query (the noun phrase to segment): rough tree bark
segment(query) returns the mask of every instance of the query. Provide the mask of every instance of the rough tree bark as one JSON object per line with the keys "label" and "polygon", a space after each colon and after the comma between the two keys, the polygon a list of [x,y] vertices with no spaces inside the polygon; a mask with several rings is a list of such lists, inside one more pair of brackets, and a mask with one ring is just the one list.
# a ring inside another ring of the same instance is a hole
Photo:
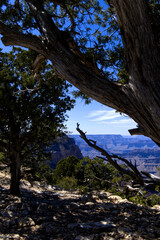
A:
{"label": "rough tree bark", "polygon": [[160,126],[159,122],[160,116],[160,83],[159,79],[160,73],[160,58],[158,42],[152,27],[152,22],[149,15],[149,9],[146,0],[113,0],[111,1],[115,8],[122,37],[127,60],[129,67],[129,82],[126,84],[119,84],[108,80],[102,75],[95,70],[84,63],[82,56],[70,46],[69,39],[65,33],[57,28],[52,18],[43,8],[41,1],[31,0],[26,0],[36,20],[41,28],[41,33],[43,34],[43,38],[36,36],[27,35],[17,32],[0,22],[0,34],[3,35],[2,40],[5,45],[17,45],[33,49],[51,61],[54,65],[58,74],[67,80],[83,92],[92,98],[103,104],[113,108],[128,115],[137,122],[139,128],[130,131],[131,134],[142,134],[148,136],[160,146]]}
{"label": "rough tree bark", "polygon": [[18,196],[20,193],[20,176],[21,170],[20,172],[21,166],[20,151],[16,151],[18,150],[19,146],[17,146],[17,149],[12,149],[11,154],[11,161],[10,165],[11,163],[10,170],[11,175],[10,190],[10,194]]}

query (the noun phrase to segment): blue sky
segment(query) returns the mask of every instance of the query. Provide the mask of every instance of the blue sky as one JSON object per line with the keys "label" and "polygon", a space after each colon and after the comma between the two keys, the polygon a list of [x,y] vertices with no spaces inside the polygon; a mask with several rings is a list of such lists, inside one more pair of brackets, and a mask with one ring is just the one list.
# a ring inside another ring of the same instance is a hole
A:
{"label": "blue sky", "polygon": [[83,100],[78,99],[75,108],[70,111],[67,113],[69,117],[67,122],[66,124],[68,128],[68,132],[69,131],[73,134],[77,134],[76,127],[76,125],[77,121],[80,125],[80,128],[85,132],[87,132],[87,134],[114,134],[129,135],[128,129],[131,129],[136,127],[136,123],[130,118],[127,116],[123,116],[116,112],[115,110],[101,104],[95,101],[92,101],[92,103],[88,105],[85,104]]}

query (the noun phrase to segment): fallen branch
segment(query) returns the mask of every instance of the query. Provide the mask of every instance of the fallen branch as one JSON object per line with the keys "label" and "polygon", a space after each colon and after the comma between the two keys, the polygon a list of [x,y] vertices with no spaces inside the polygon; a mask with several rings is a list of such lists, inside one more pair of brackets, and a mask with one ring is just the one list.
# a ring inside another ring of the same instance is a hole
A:
{"label": "fallen branch", "polygon": [[132,187],[131,185],[127,184],[123,186],[121,186],[121,185],[118,181],[117,184],[119,191],[126,194],[126,196],[129,196],[129,194],[136,193],[134,194],[140,193],[138,194],[143,195],[143,192],[140,187],[141,186],[137,187]]}
{"label": "fallen branch", "polygon": [[[102,148],[98,146],[97,147],[96,141],[92,140],[87,138],[85,133],[79,128],[79,124],[77,122],[77,126],[76,130],[80,133],[81,138],[91,147],[100,152],[106,158],[101,157],[99,157],[108,162],[113,166],[120,172],[129,176],[138,183],[142,186],[144,186],[144,183],[143,178],[141,174],[138,170],[135,163],[135,165],[134,165],[129,161],[126,159],[119,157],[121,156],[114,155],[110,155],[107,151]],[[117,163],[117,159],[123,161],[127,165],[128,169],[127,169],[123,167],[119,164]]]}
{"label": "fallen branch", "polygon": [[145,171],[141,171],[141,173],[147,177],[149,179],[145,179],[145,182],[148,183],[159,185],[160,185],[160,177],[157,176],[153,174],[149,173]]}
{"label": "fallen branch", "polygon": [[[131,177],[134,181],[134,183],[138,184],[140,188],[142,186],[147,189],[152,189],[156,187],[158,184],[160,187],[160,177],[157,176],[144,171],[139,172],[138,168],[137,170],[136,160],[134,164],[126,159],[115,154],[111,155],[105,150],[97,145],[96,141],[87,138],[86,134],[78,127],[80,126],[77,122],[77,126],[76,130],[80,133],[80,137],[91,147],[100,152],[104,157],[97,157],[102,159],[108,162],[120,172],[120,173],[125,174]],[[141,189],[137,188],[138,189],[132,188],[131,186],[127,188],[129,192],[130,191],[138,191]],[[125,163],[125,166],[127,166],[127,169],[116,162],[119,160]],[[145,177],[142,176],[145,175]]]}

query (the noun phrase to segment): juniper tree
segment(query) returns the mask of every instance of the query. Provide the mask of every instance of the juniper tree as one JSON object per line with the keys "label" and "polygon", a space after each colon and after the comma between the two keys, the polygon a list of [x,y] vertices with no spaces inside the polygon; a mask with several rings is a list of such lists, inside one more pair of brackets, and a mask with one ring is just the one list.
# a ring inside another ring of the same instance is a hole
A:
{"label": "juniper tree", "polygon": [[58,78],[55,74],[54,68],[48,62],[42,62],[37,74],[33,71],[33,64],[36,53],[32,51],[28,51],[14,48],[12,52],[8,53],[1,53],[0,58],[0,152],[4,153],[6,161],[10,164],[11,172],[11,178],[10,193],[15,195],[19,194],[19,188],[21,164],[26,164],[30,162],[35,163],[35,161],[42,161],[46,152],[47,153],[46,148],[64,128],[64,122],[66,119],[66,111],[72,109],[74,102],[67,94],[69,85],[65,81]]}
{"label": "juniper tree", "polygon": [[9,0],[3,0],[0,4],[1,9],[0,20],[0,33],[2,36],[2,42],[6,45],[17,45],[35,50],[35,51],[51,61],[60,77],[65,78],[84,93],[103,104],[113,108],[131,117],[137,124],[137,129],[130,130],[130,134],[142,134],[148,136],[160,146],[160,123],[159,125],[160,111],[159,79],[160,73],[160,56],[159,52],[160,44],[159,40],[160,36],[160,7],[159,0],[106,0],[102,1],[94,0],[85,0],[75,1],[67,0],[63,1],[59,0],[54,1],[50,0],[39,1],[33,0],[17,0],[13,1]]}

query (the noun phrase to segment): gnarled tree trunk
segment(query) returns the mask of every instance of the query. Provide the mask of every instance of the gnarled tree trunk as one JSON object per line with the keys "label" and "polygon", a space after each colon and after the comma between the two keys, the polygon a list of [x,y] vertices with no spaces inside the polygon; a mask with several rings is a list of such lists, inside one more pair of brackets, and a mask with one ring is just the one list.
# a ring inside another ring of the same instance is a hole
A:
{"label": "gnarled tree trunk", "polygon": [[15,195],[16,195],[16,196],[20,194],[20,178],[21,168],[21,164],[20,151],[18,151],[19,147],[19,145],[17,145],[16,149],[12,149],[10,161],[11,161],[10,171],[11,175],[10,190],[10,194]]}
{"label": "gnarled tree trunk", "polygon": [[31,35],[23,34],[14,30],[0,22],[0,34],[3,35],[2,40],[5,45],[18,45],[32,49],[43,55],[53,63],[58,74],[89,96],[94,99],[103,104],[113,108],[128,115],[137,122],[139,128],[130,131],[131,134],[142,134],[147,136],[154,140],[160,146],[160,126],[159,122],[160,116],[160,83],[159,79],[160,73],[160,56],[158,42],[152,27],[152,22],[149,15],[149,9],[146,0],[111,0],[116,10],[119,26],[120,27],[125,51],[129,67],[129,82],[126,84],[119,84],[108,80],[102,75],[98,73],[84,63],[82,58],[73,50],[65,33],[57,28],[52,18],[43,8],[41,1],[31,0],[26,0],[36,20],[41,27],[41,31],[43,35],[43,39],[39,37]]}
{"label": "gnarled tree trunk", "polygon": [[159,139],[160,131],[160,126],[159,122],[160,112],[160,97],[159,93],[160,87],[160,51],[157,39],[152,28],[151,20],[149,14],[149,8],[146,0],[135,1],[129,0],[113,0],[113,3],[116,9],[118,20],[122,35],[123,42],[129,67],[130,78],[125,90],[124,91],[130,99],[134,105],[132,109],[134,111],[130,115],[139,125],[137,131],[131,131],[130,130],[131,134],[141,133],[152,138],[159,146],[160,138]]}

